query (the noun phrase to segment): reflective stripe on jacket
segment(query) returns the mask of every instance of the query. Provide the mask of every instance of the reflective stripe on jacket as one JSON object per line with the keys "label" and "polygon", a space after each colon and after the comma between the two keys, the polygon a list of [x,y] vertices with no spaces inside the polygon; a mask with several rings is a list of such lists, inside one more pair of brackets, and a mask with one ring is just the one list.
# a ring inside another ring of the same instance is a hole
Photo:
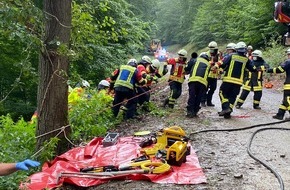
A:
{"label": "reflective stripe on jacket", "polygon": [[208,84],[207,79],[209,72],[210,68],[210,64],[209,61],[201,57],[198,57],[196,61],[191,70],[189,77],[189,82],[199,82],[203,84],[207,87]]}
{"label": "reflective stripe on jacket", "polygon": [[181,61],[177,58],[170,58],[172,59],[168,59],[167,62],[168,64],[172,65],[172,67],[170,73],[169,80],[175,81],[178,82],[183,83],[185,78],[185,70],[184,70],[186,66],[186,63],[183,61]]}
{"label": "reflective stripe on jacket", "polygon": [[119,74],[115,83],[114,87],[118,87],[121,86],[126,87],[133,90],[136,82],[136,75],[137,71],[136,68],[128,65],[122,65],[120,68]]}
{"label": "reflective stripe on jacket", "polygon": [[225,69],[225,73],[223,78],[223,82],[233,83],[235,84],[242,85],[244,76],[245,69],[246,67],[249,71],[254,72],[256,71],[255,67],[253,66],[251,62],[246,56],[241,55],[234,53],[236,54],[231,54],[230,56],[226,58],[221,66],[221,67]]}

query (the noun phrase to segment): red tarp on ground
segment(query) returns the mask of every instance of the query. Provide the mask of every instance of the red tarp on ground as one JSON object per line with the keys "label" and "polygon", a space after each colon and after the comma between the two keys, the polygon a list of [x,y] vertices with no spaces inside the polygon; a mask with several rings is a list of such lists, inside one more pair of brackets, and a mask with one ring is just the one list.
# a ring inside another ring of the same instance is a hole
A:
{"label": "red tarp on ground", "polygon": [[[117,166],[121,164],[130,162],[134,158],[140,156],[139,152],[140,148],[139,146],[140,140],[132,137],[121,137],[116,145],[105,147],[102,146],[102,138],[96,138],[84,147],[80,147],[72,149],[58,157],[55,158],[52,162],[43,164],[42,172],[36,173],[29,177],[30,182],[21,184],[21,188],[25,188],[35,190],[47,188],[49,189],[61,186],[64,182],[67,183],[82,187],[88,187],[97,185],[108,182],[112,178],[108,179],[98,179],[76,178],[62,178],[58,181],[58,175],[62,172],[79,172],[80,168],[103,166],[108,165],[113,165]],[[170,172],[163,174],[128,174],[122,179],[139,180],[148,180],[157,183],[193,184],[206,183],[206,178],[199,164],[197,155],[191,147],[191,154],[187,156],[187,162],[183,163],[181,167],[176,166],[172,166],[173,170]]]}

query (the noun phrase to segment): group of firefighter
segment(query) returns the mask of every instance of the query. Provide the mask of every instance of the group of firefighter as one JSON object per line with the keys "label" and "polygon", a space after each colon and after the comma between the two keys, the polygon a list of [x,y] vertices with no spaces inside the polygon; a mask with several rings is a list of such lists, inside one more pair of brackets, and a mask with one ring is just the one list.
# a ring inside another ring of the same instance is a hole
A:
{"label": "group of firefighter", "polygon": [[[137,105],[148,111],[148,104],[150,99],[151,85],[156,82],[169,71],[169,76],[168,83],[170,87],[170,93],[163,103],[163,107],[173,108],[177,100],[182,94],[182,85],[188,74],[188,85],[189,95],[186,109],[187,109],[186,117],[192,118],[196,117],[201,107],[210,106],[215,106],[212,102],[213,95],[217,87],[217,80],[221,78],[222,82],[219,91],[219,96],[222,110],[217,114],[227,119],[230,118],[234,107],[240,109],[251,90],[254,92],[253,105],[253,109],[261,109],[260,102],[262,95],[263,83],[263,72],[272,73],[286,73],[286,79],[284,85],[284,93],[282,102],[278,110],[277,114],[272,117],[283,121],[286,111],[290,111],[290,49],[286,50],[287,60],[279,66],[275,68],[270,68],[263,58],[262,50],[253,50],[253,46],[247,46],[244,42],[230,43],[226,46],[226,51],[224,54],[219,51],[217,43],[213,41],[208,44],[208,51],[198,54],[193,52],[189,61],[187,59],[187,51],[184,49],[179,50],[176,58],[168,58],[165,62],[161,62],[157,59],[152,60],[147,56],[143,56],[139,62],[135,59],[129,59],[126,65],[121,65],[121,67],[113,72],[107,85],[110,90],[114,90],[114,97],[112,111],[117,118],[121,106],[125,109],[124,119],[134,118],[137,113]],[[167,65],[171,65],[170,69]],[[242,90],[240,95],[241,86]]]}

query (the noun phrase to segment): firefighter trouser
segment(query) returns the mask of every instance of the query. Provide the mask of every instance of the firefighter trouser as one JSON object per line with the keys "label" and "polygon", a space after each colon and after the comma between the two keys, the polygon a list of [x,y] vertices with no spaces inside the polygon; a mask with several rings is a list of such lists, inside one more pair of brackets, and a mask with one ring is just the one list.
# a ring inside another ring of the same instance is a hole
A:
{"label": "firefighter trouser", "polygon": [[229,108],[232,109],[236,100],[237,97],[240,91],[240,89],[241,85],[225,82],[223,82],[220,87],[219,91],[219,95],[222,106],[222,110],[225,110]]}
{"label": "firefighter trouser", "polygon": [[208,86],[206,91],[202,98],[201,102],[205,102],[203,103],[207,102],[207,104],[212,104],[212,98],[215,91],[217,87],[217,78],[213,78],[209,77],[207,78],[208,84]]}
{"label": "firefighter trouser", "polygon": [[254,92],[253,102],[254,100],[253,104],[254,108],[255,106],[259,106],[262,95],[262,82],[260,81],[251,82],[250,80],[247,80],[243,86],[242,90],[243,89],[241,94],[237,101],[237,105],[239,105],[241,106],[245,101],[247,97],[251,90],[252,91]]}
{"label": "firefighter trouser", "polygon": [[202,96],[206,91],[206,86],[204,84],[197,82],[190,82],[188,83],[189,91],[189,96],[187,106],[187,112],[190,113],[198,113],[198,112],[200,108],[200,104]]}
{"label": "firefighter trouser", "polygon": [[170,87],[170,94],[168,99],[169,101],[168,103],[169,107],[174,107],[175,104],[177,99],[179,98],[182,92],[182,83],[174,81],[170,81],[169,85]]}
{"label": "firefighter trouser", "polygon": [[134,117],[136,111],[137,103],[137,98],[133,98],[136,94],[134,90],[119,90],[115,89],[115,94],[113,103],[113,107],[112,110],[115,117],[117,117],[118,114],[123,101],[126,99],[127,99],[127,102],[125,106],[127,109],[126,113],[124,116],[125,119],[129,119]]}
{"label": "firefighter trouser", "polygon": [[284,116],[285,112],[288,111],[289,111],[290,114],[290,90],[284,90],[282,103],[279,107],[279,109],[277,115]]}
{"label": "firefighter trouser", "polygon": [[139,105],[143,105],[145,101],[146,102],[149,102],[150,98],[150,87],[137,87],[136,90],[137,91],[138,103]]}

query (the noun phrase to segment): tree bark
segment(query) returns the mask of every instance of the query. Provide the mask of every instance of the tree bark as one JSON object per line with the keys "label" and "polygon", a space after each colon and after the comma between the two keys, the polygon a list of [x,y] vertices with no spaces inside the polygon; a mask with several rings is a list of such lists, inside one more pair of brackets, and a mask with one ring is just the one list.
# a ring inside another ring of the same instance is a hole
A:
{"label": "tree bark", "polygon": [[[60,47],[65,49],[69,48],[70,35],[71,31],[71,0],[45,0],[44,3],[45,27],[44,46],[41,51],[39,69],[38,104],[37,108],[38,116],[38,121],[36,133],[39,137],[37,140],[37,151],[43,146],[45,141],[49,142],[50,138],[55,137],[60,131],[61,127],[68,126],[68,87],[67,83],[68,77],[69,61],[66,51],[60,51]],[[56,152],[58,155],[66,151],[69,147],[68,141],[64,137],[63,131],[58,137],[60,140],[56,148]],[[66,135],[69,135],[70,131],[70,127],[65,128]],[[55,132],[50,132],[55,130]]]}

